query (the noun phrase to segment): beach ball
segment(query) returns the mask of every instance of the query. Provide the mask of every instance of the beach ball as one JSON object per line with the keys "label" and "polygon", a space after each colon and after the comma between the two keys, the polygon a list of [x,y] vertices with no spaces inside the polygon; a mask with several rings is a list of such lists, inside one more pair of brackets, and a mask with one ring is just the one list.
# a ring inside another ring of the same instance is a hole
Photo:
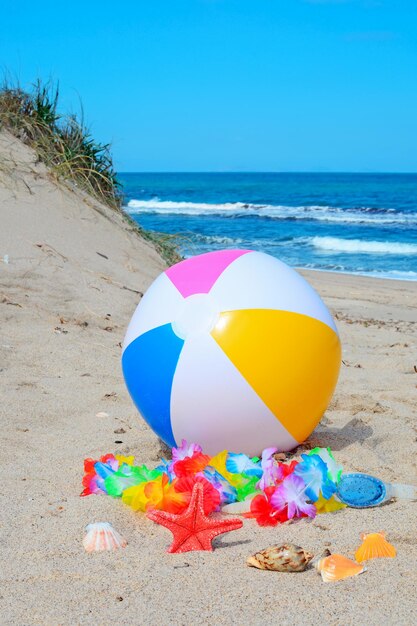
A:
{"label": "beach ball", "polygon": [[278,259],[264,253],[247,250],[221,250],[189,258],[167,269],[154,281],[142,298],[127,329],[123,347],[122,366],[127,388],[140,413],[157,435],[170,446],[180,445],[182,439],[199,443],[207,454],[215,454],[224,449],[255,455],[271,445],[286,452],[306,440],[320,420],[329,403],[337,381],[341,360],[341,346],[337,329],[330,313],[316,292],[303,277]]}

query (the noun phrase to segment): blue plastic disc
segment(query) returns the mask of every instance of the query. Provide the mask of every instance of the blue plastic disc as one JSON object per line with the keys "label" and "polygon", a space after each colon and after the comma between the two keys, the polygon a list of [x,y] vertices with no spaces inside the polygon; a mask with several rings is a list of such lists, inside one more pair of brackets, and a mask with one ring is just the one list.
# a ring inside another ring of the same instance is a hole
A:
{"label": "blue plastic disc", "polygon": [[359,473],[349,473],[343,474],[338,484],[337,493],[338,498],[345,504],[351,507],[358,508],[366,508],[376,506],[382,503],[386,497],[386,488],[384,483],[379,479],[367,474]]}

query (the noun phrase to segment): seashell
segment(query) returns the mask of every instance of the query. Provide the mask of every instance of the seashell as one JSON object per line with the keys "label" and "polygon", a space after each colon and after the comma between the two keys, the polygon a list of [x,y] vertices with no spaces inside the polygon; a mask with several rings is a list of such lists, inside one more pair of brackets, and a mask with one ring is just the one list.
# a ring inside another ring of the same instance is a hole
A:
{"label": "seashell", "polygon": [[312,560],[310,565],[315,568],[317,569],[317,564],[320,559],[324,559],[326,557],[330,556],[331,554],[330,550],[327,547],[322,553],[321,555],[317,556]]}
{"label": "seashell", "polygon": [[396,555],[396,550],[385,538],[385,532],[378,532],[367,534],[362,532],[360,536],[363,542],[362,544],[355,553],[355,558],[358,563],[362,563],[364,561],[375,558],[387,557],[394,558]]}
{"label": "seashell", "polygon": [[247,559],[246,564],[259,569],[283,572],[299,572],[304,571],[314,556],[299,546],[290,543],[281,545],[274,545],[254,554]]}
{"label": "seashell", "polygon": [[320,559],[313,565],[321,574],[323,582],[335,582],[339,580],[351,577],[363,573],[367,569],[365,567],[339,554],[332,554],[328,556]]}
{"label": "seashell", "polygon": [[87,533],[83,540],[83,546],[87,552],[111,550],[115,550],[119,548],[123,548],[127,546],[127,541],[114,529],[110,523],[104,522],[100,523],[94,523],[87,525],[86,529]]}

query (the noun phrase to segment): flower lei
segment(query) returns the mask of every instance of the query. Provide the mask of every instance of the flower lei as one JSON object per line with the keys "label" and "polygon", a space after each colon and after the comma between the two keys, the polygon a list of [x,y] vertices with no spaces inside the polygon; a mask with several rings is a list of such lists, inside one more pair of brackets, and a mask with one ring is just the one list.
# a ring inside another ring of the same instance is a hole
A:
{"label": "flower lei", "polygon": [[84,461],[83,496],[91,494],[106,494],[116,498],[121,497],[123,501],[137,511],[146,511],[151,508],[179,514],[187,508],[195,482],[203,484],[205,513],[220,510],[223,505],[246,500],[250,501],[250,509],[244,517],[254,518],[260,526],[272,526],[297,518],[307,517],[314,518],[316,514],[334,511],[344,507],[335,495],[342,472],[342,467],[336,463],[330,448],[316,448],[301,456],[301,461],[294,460],[288,463],[277,462],[274,457],[277,448],[266,448],[259,458],[225,450],[212,457],[203,453],[201,446],[183,440],[181,445],[172,449],[172,461],[162,459],[157,468],[151,469],[144,465],[134,466],[134,457],[106,454],[98,460],[88,459]]}

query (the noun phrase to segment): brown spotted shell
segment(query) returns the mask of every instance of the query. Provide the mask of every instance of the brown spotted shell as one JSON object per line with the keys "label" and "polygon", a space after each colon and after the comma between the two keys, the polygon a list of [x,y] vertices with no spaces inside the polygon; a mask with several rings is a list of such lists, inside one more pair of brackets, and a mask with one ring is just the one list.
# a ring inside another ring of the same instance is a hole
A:
{"label": "brown spotted shell", "polygon": [[274,545],[254,554],[247,559],[247,565],[260,569],[283,572],[299,572],[304,571],[314,556],[299,546],[290,543],[281,545]]}

